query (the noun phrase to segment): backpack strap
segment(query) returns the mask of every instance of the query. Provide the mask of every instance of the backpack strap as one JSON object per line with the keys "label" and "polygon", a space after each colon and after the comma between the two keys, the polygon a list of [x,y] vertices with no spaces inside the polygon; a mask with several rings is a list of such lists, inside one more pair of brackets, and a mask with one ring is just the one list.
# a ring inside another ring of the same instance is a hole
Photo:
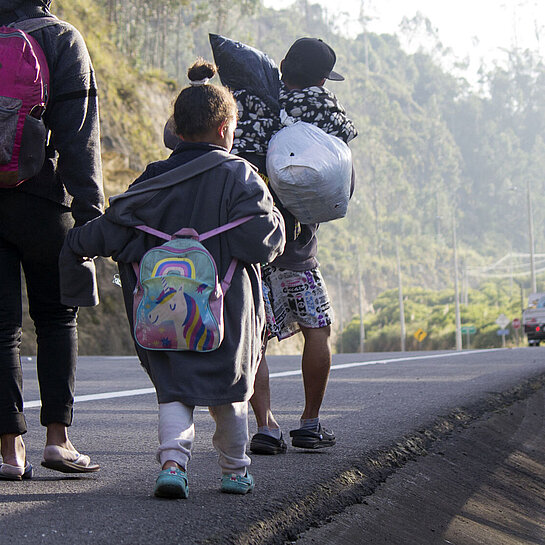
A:
{"label": "backpack strap", "polygon": [[[134,226],[135,228],[147,233],[169,241],[176,237],[187,236],[202,241],[234,228],[252,219],[255,216],[245,216],[199,235],[198,232],[191,228],[183,228],[171,235],[147,226],[143,225]],[[238,262],[238,258],[232,258],[231,262],[221,284],[222,291],[224,295],[229,288]],[[139,273],[139,265],[133,262],[133,268],[138,281]]]}
{"label": "backpack strap", "polygon": [[60,20],[55,16],[51,14],[47,16],[42,17],[28,18],[13,22],[6,26],[11,28],[15,28],[25,31],[23,32],[31,33],[35,31],[46,27],[55,25],[60,23]]}
{"label": "backpack strap", "polygon": [[195,230],[188,228],[184,228],[174,233],[173,237],[178,236],[190,236],[195,239],[194,235],[196,233],[198,241],[202,241],[222,233],[226,231],[234,228],[248,221],[255,216],[246,216],[230,222],[212,230],[206,232],[199,235]]}
{"label": "backpack strap", "polygon": [[229,288],[238,262],[237,258],[233,258],[224,277],[224,278],[221,282],[221,286],[223,294],[225,294]]}
{"label": "backpack strap", "polygon": [[[197,234],[197,240],[202,241],[212,237],[245,223],[255,216],[247,216],[233,221],[214,229],[199,235],[192,229],[182,229],[173,235],[176,236],[187,234],[191,237],[191,232]],[[225,294],[229,288],[238,262],[238,258],[232,258],[232,259],[224,278],[221,282],[222,293]]]}
{"label": "backpack strap", "polygon": [[138,225],[133,227],[146,233],[150,234],[168,241],[172,240],[173,236],[158,230],[152,228],[145,225]]}
{"label": "backpack strap", "polygon": [[201,234],[191,228],[183,228],[177,231],[172,235],[168,234],[145,225],[139,225],[133,227],[135,228],[168,241],[169,241],[176,237],[187,237],[194,238],[199,241],[202,241],[234,228],[252,219],[255,216],[246,216],[233,221],[214,229]]}

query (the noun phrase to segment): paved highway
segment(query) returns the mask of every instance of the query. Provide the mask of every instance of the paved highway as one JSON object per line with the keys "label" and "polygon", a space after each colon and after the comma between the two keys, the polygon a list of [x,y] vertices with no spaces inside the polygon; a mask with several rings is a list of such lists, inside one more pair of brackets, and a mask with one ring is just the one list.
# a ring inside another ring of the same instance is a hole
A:
{"label": "paved highway", "polygon": [[[25,438],[30,460],[36,469],[32,482],[0,482],[0,543],[81,544],[92,543],[171,544],[280,543],[293,542],[308,528],[329,523],[335,514],[373,494],[381,482],[409,460],[417,459],[457,428],[521,399],[526,399],[545,385],[545,352],[537,348],[480,351],[336,355],[321,417],[323,423],[335,431],[338,445],[330,449],[312,452],[289,448],[287,454],[274,457],[254,456],[251,470],[256,480],[256,490],[248,496],[232,496],[219,493],[219,472],[211,442],[213,422],[205,409],[197,409],[195,450],[189,467],[190,493],[189,500],[158,500],[152,496],[154,480],[159,468],[155,461],[157,409],[151,384],[134,357],[83,357],[79,359],[75,423],[70,436],[75,445],[103,467],[98,474],[76,477],[61,475],[39,466],[45,431],[39,426],[38,394],[33,359],[24,359],[25,393],[29,431]],[[270,357],[273,409],[285,432],[297,426],[302,406],[302,387],[298,357]],[[251,419],[250,428],[253,434],[256,426]]]}

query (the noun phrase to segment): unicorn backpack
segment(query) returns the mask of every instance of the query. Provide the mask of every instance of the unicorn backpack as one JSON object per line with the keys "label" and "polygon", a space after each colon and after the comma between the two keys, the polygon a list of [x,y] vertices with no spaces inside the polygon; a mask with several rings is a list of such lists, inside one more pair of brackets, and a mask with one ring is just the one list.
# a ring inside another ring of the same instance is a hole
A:
{"label": "unicorn backpack", "polygon": [[224,336],[223,303],[237,264],[237,259],[233,258],[222,282],[218,282],[216,262],[201,241],[233,228],[249,220],[249,215],[202,234],[188,228],[181,229],[171,236],[141,224],[135,228],[168,241],[146,252],[138,265],[134,265],[137,281],[134,298],[134,338],[141,347],[150,350],[163,350],[208,352],[219,348]]}

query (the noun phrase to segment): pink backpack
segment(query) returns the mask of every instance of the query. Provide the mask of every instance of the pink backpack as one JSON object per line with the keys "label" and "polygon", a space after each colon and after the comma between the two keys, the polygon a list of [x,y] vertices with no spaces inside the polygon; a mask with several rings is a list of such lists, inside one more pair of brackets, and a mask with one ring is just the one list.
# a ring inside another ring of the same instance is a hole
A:
{"label": "pink backpack", "polygon": [[52,16],[21,20],[8,26],[0,26],[0,187],[4,188],[13,187],[34,176],[41,170],[45,157],[45,149],[48,132],[42,118],[47,105],[49,89],[49,71],[44,53],[38,43],[30,34],[39,29],[58,23],[58,19]]}

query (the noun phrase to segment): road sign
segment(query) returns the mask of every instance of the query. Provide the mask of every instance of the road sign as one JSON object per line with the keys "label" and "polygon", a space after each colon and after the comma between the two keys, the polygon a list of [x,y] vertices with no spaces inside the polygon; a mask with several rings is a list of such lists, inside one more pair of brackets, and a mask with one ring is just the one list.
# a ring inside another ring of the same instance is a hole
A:
{"label": "road sign", "polygon": [[476,327],[472,325],[468,326],[462,326],[461,329],[461,333],[464,334],[475,334],[476,332]]}
{"label": "road sign", "polygon": [[500,336],[508,335],[510,331],[508,330],[510,329],[501,329],[497,330],[497,335]]}
{"label": "road sign", "polygon": [[414,336],[418,342],[421,342],[426,338],[427,334],[425,331],[420,328],[414,333]]}
{"label": "road sign", "polygon": [[509,325],[510,321],[505,314],[502,313],[496,320],[495,323],[502,329],[504,329]]}
{"label": "road sign", "polygon": [[514,329],[519,329],[521,326],[520,319],[516,318],[511,321],[513,322],[511,322]]}

